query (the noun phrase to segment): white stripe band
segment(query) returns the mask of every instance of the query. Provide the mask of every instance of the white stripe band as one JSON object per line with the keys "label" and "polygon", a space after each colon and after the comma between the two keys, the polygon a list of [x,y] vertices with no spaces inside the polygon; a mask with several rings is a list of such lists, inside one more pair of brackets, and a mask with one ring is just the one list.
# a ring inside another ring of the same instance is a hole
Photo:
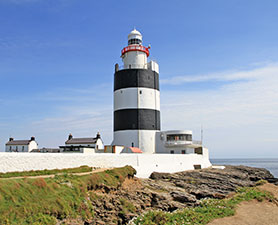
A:
{"label": "white stripe band", "polygon": [[160,92],[157,90],[149,88],[123,88],[125,89],[116,90],[114,93],[114,110],[125,109],[139,108],[152,109],[160,111]]}

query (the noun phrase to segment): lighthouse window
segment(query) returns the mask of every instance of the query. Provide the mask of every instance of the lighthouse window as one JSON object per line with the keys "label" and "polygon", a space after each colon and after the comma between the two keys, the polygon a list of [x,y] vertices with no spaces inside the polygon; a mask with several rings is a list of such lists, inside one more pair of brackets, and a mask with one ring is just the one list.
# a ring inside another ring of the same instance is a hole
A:
{"label": "lighthouse window", "polygon": [[142,90],[140,90],[139,93],[142,94]]}
{"label": "lighthouse window", "polygon": [[128,42],[129,45],[134,44],[140,44],[143,42],[139,39],[130,39]]}

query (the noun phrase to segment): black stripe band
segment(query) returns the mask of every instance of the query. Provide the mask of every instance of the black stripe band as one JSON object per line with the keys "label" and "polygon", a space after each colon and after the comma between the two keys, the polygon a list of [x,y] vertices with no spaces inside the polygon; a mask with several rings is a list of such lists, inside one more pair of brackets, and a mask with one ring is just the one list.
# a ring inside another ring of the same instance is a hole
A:
{"label": "black stripe band", "polygon": [[159,74],[154,71],[146,69],[123,69],[125,70],[120,70],[115,73],[114,76],[114,91],[115,91],[122,88],[139,87],[151,88],[154,89],[159,90]]}
{"label": "black stripe band", "polygon": [[160,111],[151,109],[124,109],[120,110],[114,111],[114,131],[125,130],[160,130]]}

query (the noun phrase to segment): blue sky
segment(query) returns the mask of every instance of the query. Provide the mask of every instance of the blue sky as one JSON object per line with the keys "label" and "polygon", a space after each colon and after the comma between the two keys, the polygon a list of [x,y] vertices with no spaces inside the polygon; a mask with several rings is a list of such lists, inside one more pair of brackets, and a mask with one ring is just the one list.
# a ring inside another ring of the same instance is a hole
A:
{"label": "blue sky", "polygon": [[120,50],[127,45],[127,35],[134,27],[143,33],[143,42],[146,46],[151,44],[151,58],[160,64],[162,129],[192,129],[196,139],[200,139],[200,126],[204,127],[204,139],[212,157],[277,157],[278,93],[278,28],[278,2],[269,0],[262,1],[253,0],[165,1],[139,1],[136,5],[133,1],[49,0],[0,0],[0,150],[4,150],[4,144],[10,136],[22,140],[35,135],[40,147],[55,147],[62,145],[70,132],[75,136],[91,136],[100,131],[106,144],[110,144],[112,137],[112,96],[114,63],[121,63]]}

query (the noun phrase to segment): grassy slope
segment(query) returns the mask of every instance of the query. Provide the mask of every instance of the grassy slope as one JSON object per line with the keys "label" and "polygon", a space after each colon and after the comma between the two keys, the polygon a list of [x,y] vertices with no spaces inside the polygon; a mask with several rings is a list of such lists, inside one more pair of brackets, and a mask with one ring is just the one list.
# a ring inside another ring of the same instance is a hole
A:
{"label": "grassy slope", "polygon": [[234,196],[228,199],[216,200],[218,199],[208,199],[201,202],[200,206],[193,208],[187,208],[171,213],[164,212],[158,211],[149,211],[144,215],[137,218],[134,222],[134,224],[139,225],[147,224],[148,225],[161,225],[184,224],[189,224],[193,225],[202,224],[206,224],[214,219],[234,215],[235,211],[235,207],[242,201],[248,201],[254,199],[261,201],[266,199],[270,200],[274,198],[272,195],[266,192],[261,191],[256,188],[240,188]]}
{"label": "grassy slope", "polygon": [[42,179],[44,178],[32,179],[22,179],[0,180],[0,224],[56,224],[57,220],[55,219],[73,218],[77,218],[81,216],[84,221],[92,221],[94,217],[93,207],[91,206],[90,191],[91,190],[103,184],[113,187],[121,186],[121,184],[127,176],[133,176],[136,171],[131,167],[127,166],[125,167],[84,176],[65,175],[59,175],[54,178]]}
{"label": "grassy slope", "polygon": [[80,166],[82,167],[64,169],[42,170],[37,170],[18,172],[14,172],[0,173],[0,178],[21,177],[26,176],[33,176],[46,175],[50,175],[64,173],[80,173],[92,171],[92,167],[84,166]]}

